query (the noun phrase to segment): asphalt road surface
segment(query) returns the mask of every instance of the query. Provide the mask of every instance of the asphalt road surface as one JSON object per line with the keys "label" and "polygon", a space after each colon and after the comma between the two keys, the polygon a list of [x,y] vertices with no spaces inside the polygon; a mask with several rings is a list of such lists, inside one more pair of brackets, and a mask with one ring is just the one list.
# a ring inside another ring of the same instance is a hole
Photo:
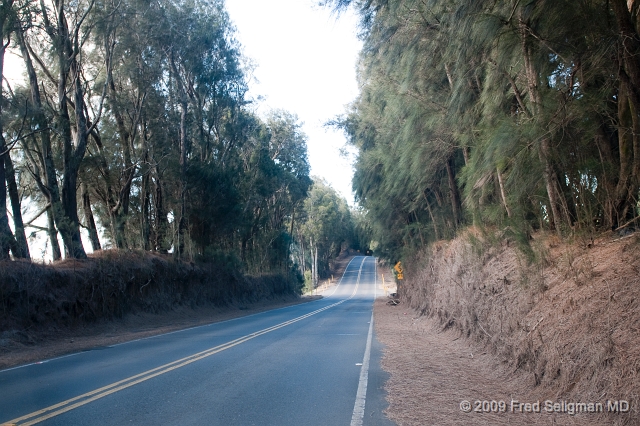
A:
{"label": "asphalt road surface", "polygon": [[382,412],[387,407],[383,387],[386,375],[380,368],[381,347],[374,337],[372,309],[374,297],[382,292],[375,278],[375,259],[371,257],[355,257],[347,267],[339,285],[328,290],[323,299],[204,326],[79,353],[11,369],[0,371],[0,424],[87,425],[370,425],[392,425]]}

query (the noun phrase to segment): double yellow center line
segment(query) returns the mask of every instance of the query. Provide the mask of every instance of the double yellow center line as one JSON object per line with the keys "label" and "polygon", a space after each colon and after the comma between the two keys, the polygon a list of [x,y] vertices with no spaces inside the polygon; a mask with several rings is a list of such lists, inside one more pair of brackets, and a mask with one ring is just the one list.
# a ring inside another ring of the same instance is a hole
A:
{"label": "double yellow center line", "polygon": [[41,422],[122,390],[208,357],[260,336],[290,325],[341,304],[355,296],[359,283],[364,260],[363,258],[359,271],[356,285],[350,297],[301,316],[244,336],[206,350],[144,372],[56,404],[9,421],[0,426],[17,425],[31,425]]}

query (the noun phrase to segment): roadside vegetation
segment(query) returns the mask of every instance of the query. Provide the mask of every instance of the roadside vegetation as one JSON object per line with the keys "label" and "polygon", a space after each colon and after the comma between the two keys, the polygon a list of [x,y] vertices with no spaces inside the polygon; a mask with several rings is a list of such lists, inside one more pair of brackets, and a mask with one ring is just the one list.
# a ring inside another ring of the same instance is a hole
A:
{"label": "roadside vegetation", "polygon": [[[88,257],[79,233],[82,227],[88,231],[92,252],[103,248],[134,249],[167,253],[186,260],[213,258],[220,252],[234,256],[248,273],[287,272],[289,243],[287,229],[295,208],[300,208],[311,184],[305,138],[295,115],[278,110],[263,119],[250,112],[246,92],[247,69],[222,1],[176,3],[170,2],[25,1],[3,2],[3,42],[20,54],[24,63],[24,84],[5,85],[2,103],[2,173],[8,185],[14,231],[8,227],[4,192],[0,197],[0,258],[33,258],[25,241],[44,230],[53,259]],[[21,206],[37,206],[36,212],[24,219]],[[47,217],[45,226],[33,224],[39,216]]]}
{"label": "roadside vegetation", "polygon": [[[348,246],[356,244],[352,213],[345,200],[325,183],[310,176],[306,139],[296,115],[279,109],[264,116],[255,115],[246,87],[251,74],[250,61],[244,58],[222,0],[186,2],[125,0],[121,1],[8,0],[0,4],[0,81],[0,246],[0,330],[19,330],[46,325],[71,326],[140,310],[158,312],[179,305],[242,303],[285,294],[301,294],[306,272],[315,283],[329,272],[329,262]],[[22,59],[23,81],[6,80],[2,63],[10,50]]]}
{"label": "roadside vegetation", "polygon": [[[320,3],[339,11],[352,6],[360,13],[363,44],[359,65],[361,94],[346,112],[331,123],[343,130],[357,151],[353,189],[363,210],[375,253],[390,262],[403,261],[405,279],[398,283],[398,294],[404,305],[433,318],[443,329],[450,329],[490,350],[496,359],[527,379],[527,392],[535,397],[590,399],[623,394],[638,410],[637,371],[640,343],[633,334],[640,319],[637,303],[639,244],[635,233],[640,212],[640,2],[623,0],[579,2],[556,1],[326,0]],[[631,416],[615,419],[615,423],[632,424]]]}
{"label": "roadside vegetation", "polygon": [[532,232],[545,229],[563,237],[584,233],[595,233],[632,225],[639,215],[640,163],[640,108],[640,29],[639,2],[622,0],[582,2],[550,1],[505,1],[329,0],[322,2],[336,8],[355,7],[361,15],[364,46],[359,62],[361,94],[344,116],[336,118],[333,124],[343,129],[358,152],[353,185],[359,203],[366,211],[380,255],[389,259],[409,255],[432,242],[451,238],[468,225],[493,226],[509,232],[525,243]]}

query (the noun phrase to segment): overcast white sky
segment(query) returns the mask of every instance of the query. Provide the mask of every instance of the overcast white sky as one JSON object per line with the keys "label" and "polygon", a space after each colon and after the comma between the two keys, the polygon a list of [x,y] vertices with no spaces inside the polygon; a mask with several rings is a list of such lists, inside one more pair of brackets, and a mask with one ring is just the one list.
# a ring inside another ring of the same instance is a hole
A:
{"label": "overcast white sky", "polygon": [[298,115],[308,139],[308,149],[312,175],[323,177],[353,205],[351,188],[352,167],[348,160],[340,156],[339,149],[345,145],[345,138],[341,132],[323,128],[323,123],[344,112],[347,105],[354,100],[358,93],[356,78],[356,63],[361,44],[357,37],[357,17],[352,13],[346,13],[336,17],[328,9],[316,6],[317,0],[226,0],[226,8],[237,29],[237,38],[244,47],[244,54],[251,59],[257,67],[254,73],[255,80],[251,82],[249,95],[256,99],[262,95],[265,99],[259,103],[258,113],[263,113],[272,108],[284,109]]}

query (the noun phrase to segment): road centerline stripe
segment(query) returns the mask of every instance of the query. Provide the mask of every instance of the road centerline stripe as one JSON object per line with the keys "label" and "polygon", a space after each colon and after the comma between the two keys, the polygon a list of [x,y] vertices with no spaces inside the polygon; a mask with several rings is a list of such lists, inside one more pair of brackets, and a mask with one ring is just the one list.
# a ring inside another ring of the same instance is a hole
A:
{"label": "road centerline stripe", "polygon": [[311,312],[238,338],[214,347],[146,371],[111,384],[83,394],[6,422],[1,425],[32,425],[72,410],[109,395],[190,364],[197,361],[231,348],[245,342],[300,321],[339,305],[353,298],[356,294],[359,286],[360,276],[366,257],[362,261],[358,273],[358,277],[353,292],[349,297]]}

